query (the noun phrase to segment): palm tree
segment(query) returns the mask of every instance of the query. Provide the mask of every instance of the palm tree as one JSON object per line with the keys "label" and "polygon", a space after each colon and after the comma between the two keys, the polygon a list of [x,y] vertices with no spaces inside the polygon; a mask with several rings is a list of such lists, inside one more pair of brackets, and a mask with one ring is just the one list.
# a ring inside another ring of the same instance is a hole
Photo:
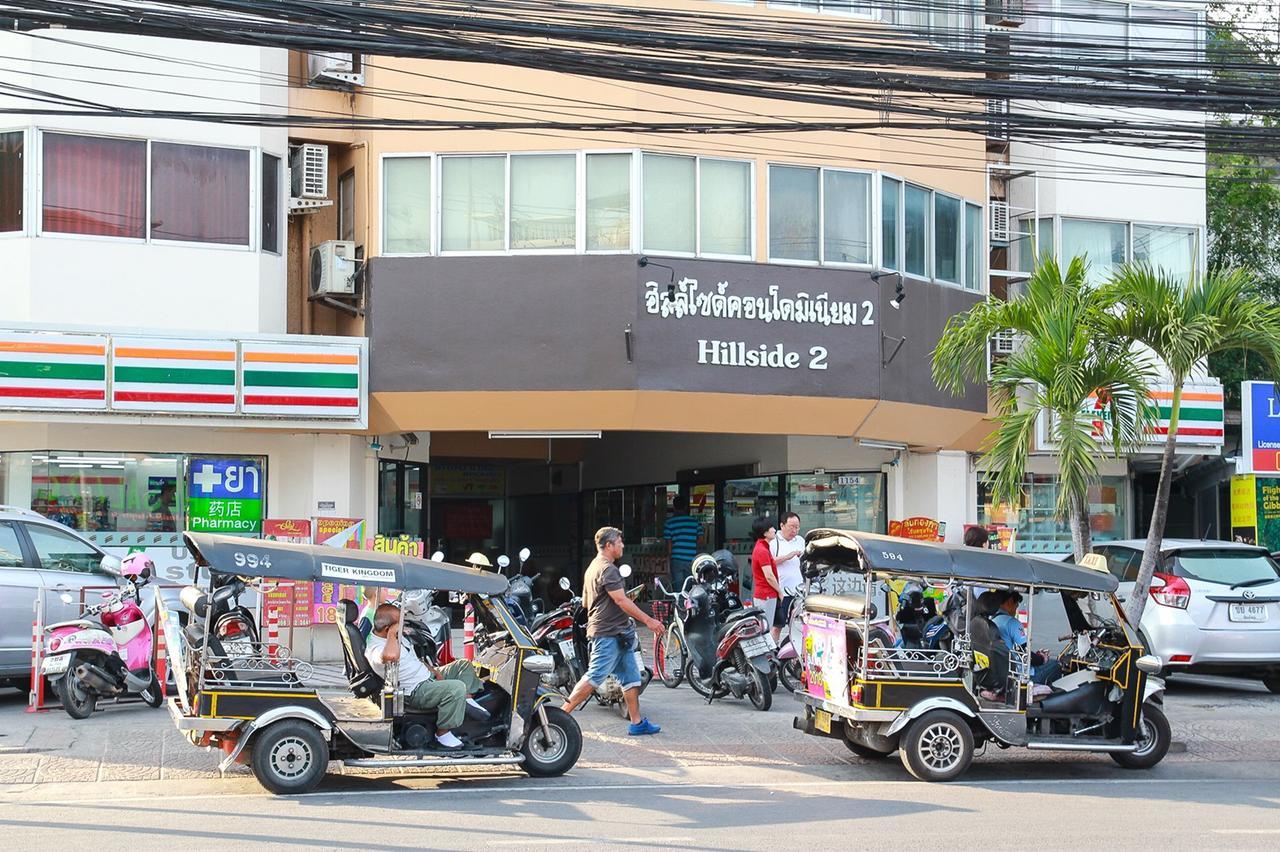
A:
{"label": "palm tree", "polygon": [[[988,382],[999,425],[986,442],[984,460],[995,475],[991,484],[995,501],[1021,505],[1028,457],[1041,413],[1048,414],[1048,438],[1056,447],[1059,465],[1059,486],[1056,515],[1070,523],[1076,561],[1092,550],[1087,497],[1089,488],[1099,481],[1098,459],[1108,448],[1115,455],[1136,444],[1155,416],[1147,392],[1154,373],[1146,359],[1135,357],[1129,344],[1099,333],[1110,306],[1098,289],[1087,285],[1085,259],[1075,257],[1063,275],[1056,261],[1046,258],[1028,280],[1024,294],[1012,301],[988,300],[950,319],[932,356],[934,383],[958,396],[969,383]],[[1019,341],[1014,353],[993,365],[988,379],[988,341],[999,332],[1013,332]],[[1101,401],[1109,427],[1099,429],[1096,415],[1085,409],[1095,399]]]}
{"label": "palm tree", "polygon": [[1126,615],[1131,624],[1140,624],[1166,523],[1183,384],[1211,355],[1226,350],[1247,350],[1259,354],[1273,375],[1280,375],[1280,306],[1250,294],[1257,292],[1249,276],[1239,270],[1217,271],[1183,282],[1144,263],[1124,266],[1102,290],[1119,309],[1106,318],[1106,326],[1116,338],[1144,344],[1165,364],[1172,386],[1172,401],[1155,502],[1144,553],[1133,592],[1127,605]]}

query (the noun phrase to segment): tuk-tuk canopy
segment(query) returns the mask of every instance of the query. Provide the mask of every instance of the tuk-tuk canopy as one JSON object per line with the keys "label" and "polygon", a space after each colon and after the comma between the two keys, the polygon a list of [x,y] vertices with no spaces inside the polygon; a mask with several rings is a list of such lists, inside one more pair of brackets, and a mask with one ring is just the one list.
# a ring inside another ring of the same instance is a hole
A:
{"label": "tuk-tuk canopy", "polygon": [[1118,581],[1109,573],[1033,556],[957,545],[936,544],[855,531],[816,529],[807,534],[806,560],[830,564],[857,573],[886,572],[979,583],[1052,587],[1079,591],[1111,593],[1117,589]]}
{"label": "tuk-tuk canopy", "polygon": [[508,580],[503,575],[436,561],[395,554],[270,541],[227,535],[187,532],[183,538],[198,564],[222,573],[303,581],[326,582],[405,589],[426,589],[498,596],[507,590]]}

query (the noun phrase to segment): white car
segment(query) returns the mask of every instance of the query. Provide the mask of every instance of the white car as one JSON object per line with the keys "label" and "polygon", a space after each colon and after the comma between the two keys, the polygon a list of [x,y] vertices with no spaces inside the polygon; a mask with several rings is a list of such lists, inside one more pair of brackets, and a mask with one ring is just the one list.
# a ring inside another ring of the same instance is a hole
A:
{"label": "white car", "polygon": [[[1225,541],[1167,539],[1163,543],[1139,632],[1149,651],[1164,661],[1164,674],[1185,672],[1261,679],[1271,692],[1280,694],[1280,565],[1264,548]],[[1119,595],[1126,599],[1132,593],[1146,541],[1126,540],[1100,544],[1093,549],[1106,557],[1109,570],[1120,582]]]}

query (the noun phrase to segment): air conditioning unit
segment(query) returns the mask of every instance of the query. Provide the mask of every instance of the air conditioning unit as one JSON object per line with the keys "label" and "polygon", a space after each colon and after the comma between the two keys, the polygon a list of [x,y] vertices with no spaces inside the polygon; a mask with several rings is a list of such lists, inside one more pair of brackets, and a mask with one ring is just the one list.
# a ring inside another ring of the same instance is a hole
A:
{"label": "air conditioning unit", "polygon": [[992,353],[996,355],[1008,355],[1013,353],[1015,348],[1016,337],[1013,331],[1009,330],[1004,330],[996,333],[992,337]]}
{"label": "air conditioning unit", "polygon": [[311,297],[334,296],[350,296],[355,294],[356,256],[355,243],[350,241],[327,241],[311,248],[309,282],[310,293]]}
{"label": "air conditioning unit", "polygon": [[996,139],[1007,140],[1009,135],[1009,103],[1007,99],[999,98],[992,98],[986,100],[987,137]]}
{"label": "air conditioning unit", "polygon": [[1011,242],[1012,236],[1010,229],[1010,207],[1008,202],[991,200],[989,204],[990,216],[990,241],[994,243],[1007,244]]}
{"label": "air conditioning unit", "polygon": [[336,87],[364,86],[364,76],[359,54],[338,52],[309,52],[307,56],[308,82],[310,86]]}
{"label": "air conditioning unit", "polygon": [[1025,21],[1024,0],[986,0],[985,7],[986,21],[989,25],[1003,27],[1020,27]]}
{"label": "air conditioning unit", "polygon": [[290,157],[290,171],[291,197],[303,199],[323,199],[327,197],[328,177],[328,146],[320,144],[305,143],[292,150]]}

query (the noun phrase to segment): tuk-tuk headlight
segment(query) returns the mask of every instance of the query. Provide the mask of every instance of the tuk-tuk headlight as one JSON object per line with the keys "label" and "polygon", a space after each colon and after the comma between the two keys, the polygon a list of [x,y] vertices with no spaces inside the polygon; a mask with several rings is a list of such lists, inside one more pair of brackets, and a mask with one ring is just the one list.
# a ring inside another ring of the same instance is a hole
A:
{"label": "tuk-tuk headlight", "polygon": [[522,667],[531,672],[540,674],[552,672],[554,669],[554,660],[550,655],[542,654],[532,654],[524,658]]}

